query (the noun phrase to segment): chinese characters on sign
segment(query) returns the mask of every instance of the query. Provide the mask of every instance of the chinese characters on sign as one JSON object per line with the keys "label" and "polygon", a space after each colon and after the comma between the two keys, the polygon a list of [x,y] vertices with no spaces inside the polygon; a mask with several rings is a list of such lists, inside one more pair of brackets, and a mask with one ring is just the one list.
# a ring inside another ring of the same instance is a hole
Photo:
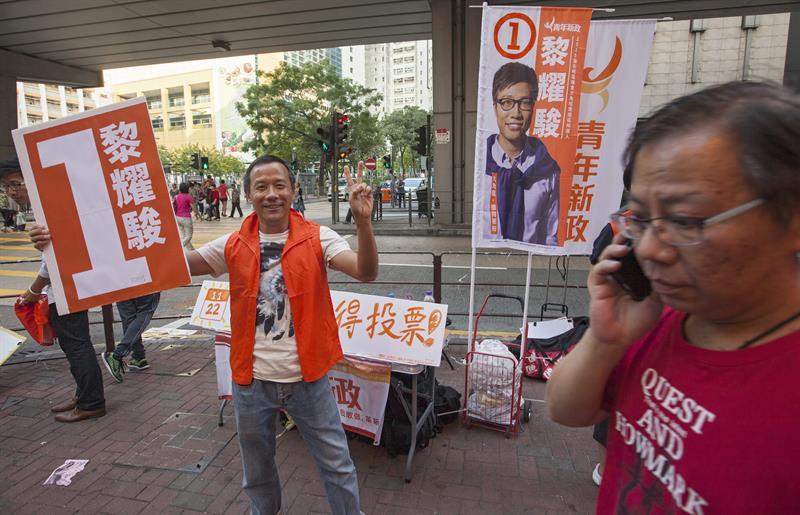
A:
{"label": "chinese characters on sign", "polygon": [[54,243],[43,253],[54,287],[53,292],[59,312],[65,314],[190,283],[188,267],[182,248],[171,202],[144,98],[138,98],[13,131],[13,137],[37,222],[48,227]]}
{"label": "chinese characters on sign", "polygon": [[331,291],[334,310],[340,333],[340,339],[344,353],[350,356],[360,356],[375,359],[410,364],[439,365],[444,335],[444,323],[447,313],[447,305],[337,291]]}
{"label": "chinese characters on sign", "polygon": [[385,408],[389,390],[391,367],[387,365],[370,363],[355,359],[345,358],[338,362],[328,373],[330,383],[333,396],[337,403],[342,423],[346,429],[374,439],[375,446],[380,443]]}

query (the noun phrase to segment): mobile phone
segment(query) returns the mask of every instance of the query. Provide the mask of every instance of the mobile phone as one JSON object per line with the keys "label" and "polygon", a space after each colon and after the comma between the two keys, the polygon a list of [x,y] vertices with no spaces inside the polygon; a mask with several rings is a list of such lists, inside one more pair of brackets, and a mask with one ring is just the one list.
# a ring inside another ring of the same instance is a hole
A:
{"label": "mobile phone", "polygon": [[612,273],[611,275],[619,284],[626,293],[635,301],[641,301],[648,297],[652,291],[651,284],[643,272],[635,256],[633,248],[633,244],[631,240],[627,240],[623,243],[631,249],[623,258],[615,258],[623,264],[618,271]]}

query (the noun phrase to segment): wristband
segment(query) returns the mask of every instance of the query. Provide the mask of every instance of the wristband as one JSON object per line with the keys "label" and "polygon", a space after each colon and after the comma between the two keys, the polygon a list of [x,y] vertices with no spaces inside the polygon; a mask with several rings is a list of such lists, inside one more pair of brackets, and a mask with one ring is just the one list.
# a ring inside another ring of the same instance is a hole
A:
{"label": "wristband", "polygon": [[42,293],[41,291],[37,293],[38,292],[34,292],[29,286],[28,289],[27,289],[30,294],[37,296],[41,295]]}

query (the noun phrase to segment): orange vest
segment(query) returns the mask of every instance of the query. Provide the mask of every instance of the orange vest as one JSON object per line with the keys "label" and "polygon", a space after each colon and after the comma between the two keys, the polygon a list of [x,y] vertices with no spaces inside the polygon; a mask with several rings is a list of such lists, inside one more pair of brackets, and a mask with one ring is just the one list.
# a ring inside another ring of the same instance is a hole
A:
{"label": "orange vest", "polygon": [[[319,379],[343,356],[327,280],[326,265],[321,245],[319,225],[305,220],[297,211],[291,210],[289,221],[289,234],[281,256],[281,265],[288,293],[290,307],[293,319],[298,356],[304,381],[309,382]],[[253,377],[253,355],[256,326],[256,306],[260,280],[260,258],[259,225],[257,214],[253,213],[243,220],[240,230],[231,234],[225,246],[225,259],[228,266],[231,298],[231,341],[230,362],[233,379],[237,384],[244,385],[251,384]]]}

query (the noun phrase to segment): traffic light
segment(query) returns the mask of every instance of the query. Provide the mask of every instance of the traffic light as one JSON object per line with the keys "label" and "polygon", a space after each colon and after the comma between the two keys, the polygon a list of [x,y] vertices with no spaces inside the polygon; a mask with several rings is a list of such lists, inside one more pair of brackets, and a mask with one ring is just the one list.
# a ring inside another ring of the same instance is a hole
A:
{"label": "traffic light", "polygon": [[205,171],[209,170],[209,161],[208,157],[202,155],[201,160],[201,169]]}
{"label": "traffic light", "polygon": [[421,156],[427,156],[427,149],[428,141],[427,126],[423,125],[415,130],[416,134],[416,143],[413,149],[416,152]]}
{"label": "traffic light", "polygon": [[351,151],[350,147],[341,147],[339,150],[339,159],[345,159],[350,155]]}
{"label": "traffic light", "polygon": [[384,170],[388,170],[392,168],[391,161],[391,156],[386,154],[383,158],[384,168]]}
{"label": "traffic light", "polygon": [[336,123],[336,141],[339,148],[342,148],[347,140],[349,128],[349,116],[345,114],[335,113]]}
{"label": "traffic light", "polygon": [[333,139],[333,131],[329,128],[319,127],[316,131],[319,137],[318,139],[318,143],[322,151],[328,159],[332,157]]}
{"label": "traffic light", "polygon": [[193,153],[191,156],[192,161],[191,162],[191,167],[197,170],[201,169],[200,168],[200,155],[197,153]]}

